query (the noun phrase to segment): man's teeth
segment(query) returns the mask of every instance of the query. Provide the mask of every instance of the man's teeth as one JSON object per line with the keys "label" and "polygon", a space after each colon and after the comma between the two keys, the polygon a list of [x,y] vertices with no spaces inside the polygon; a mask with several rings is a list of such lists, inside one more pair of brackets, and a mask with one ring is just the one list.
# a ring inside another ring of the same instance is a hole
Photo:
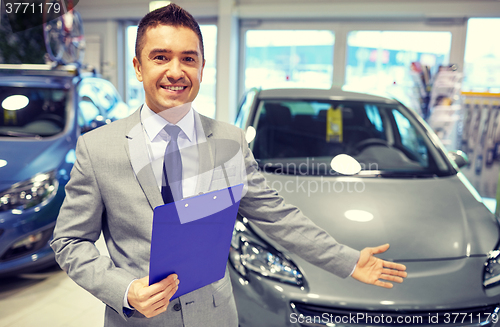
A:
{"label": "man's teeth", "polygon": [[184,89],[184,86],[163,86],[163,88],[174,91],[179,91]]}

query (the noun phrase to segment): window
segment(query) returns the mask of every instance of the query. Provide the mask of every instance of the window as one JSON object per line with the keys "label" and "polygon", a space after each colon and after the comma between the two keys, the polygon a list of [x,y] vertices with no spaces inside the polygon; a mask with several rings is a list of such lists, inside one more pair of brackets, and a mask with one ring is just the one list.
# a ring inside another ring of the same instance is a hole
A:
{"label": "window", "polygon": [[449,56],[451,44],[451,32],[397,31],[353,31],[348,34],[347,43],[346,73],[345,84],[360,91],[368,91],[380,88],[384,89],[394,84],[404,87],[413,87],[413,79],[410,73],[410,68],[413,61],[431,67],[431,73],[435,73],[440,65],[445,65],[449,63]]}
{"label": "window", "polygon": [[[380,102],[348,100],[319,100],[265,99],[260,102],[255,120],[257,133],[251,145],[254,154],[266,171],[269,169],[299,166],[311,167],[307,174],[330,174],[330,160],[340,154],[347,154],[357,160],[365,170],[383,171],[385,173],[401,173],[413,176],[430,176],[450,173],[447,166],[439,167],[434,163],[441,161],[438,152],[429,150],[433,145],[418,122],[402,107],[397,104],[387,104]],[[339,137],[330,137],[330,130],[337,132]],[[333,121],[337,126],[336,131],[332,125]],[[287,172],[293,174],[298,172],[291,170]],[[318,165],[323,168],[318,170]]]}
{"label": "window", "polygon": [[70,95],[69,91],[64,89],[50,88],[43,88],[29,85],[25,86],[17,86],[3,85],[0,89],[0,135],[14,137],[47,137],[55,135],[63,131],[66,124],[67,113]]}
{"label": "window", "polygon": [[244,83],[246,91],[252,87],[273,88],[319,88],[328,89],[332,86],[333,70],[333,54],[335,38],[333,32],[328,30],[248,30],[246,34],[246,41],[245,79]]}
{"label": "window", "polygon": [[203,36],[205,58],[206,62],[203,73],[203,78],[198,95],[195,100],[193,106],[199,113],[212,118],[215,118],[216,112],[216,59],[217,37],[217,25],[199,25]]}
{"label": "window", "polygon": [[136,77],[134,68],[132,63],[135,56],[135,44],[137,32],[137,26],[129,26],[126,30],[126,65],[126,70],[125,68],[126,76],[126,95],[125,102],[132,108],[138,108],[144,101],[144,90],[142,86],[142,83],[138,81]]}
{"label": "window", "polygon": [[[204,53],[206,62],[203,73],[203,78],[198,95],[193,104],[193,106],[199,113],[215,119],[216,109],[216,58],[217,36],[217,25],[200,25],[203,38],[204,48]],[[137,80],[132,62],[135,55],[135,44],[137,32],[137,26],[128,26],[126,32],[127,45],[126,64],[126,102],[132,108],[136,108],[143,104],[145,97],[142,83]]]}
{"label": "window", "polygon": [[464,77],[462,87],[463,91],[470,91],[483,92],[487,91],[496,92],[500,92],[500,44],[497,37],[491,37],[500,30],[500,18],[475,18],[469,19],[467,33],[465,54],[464,63]]}

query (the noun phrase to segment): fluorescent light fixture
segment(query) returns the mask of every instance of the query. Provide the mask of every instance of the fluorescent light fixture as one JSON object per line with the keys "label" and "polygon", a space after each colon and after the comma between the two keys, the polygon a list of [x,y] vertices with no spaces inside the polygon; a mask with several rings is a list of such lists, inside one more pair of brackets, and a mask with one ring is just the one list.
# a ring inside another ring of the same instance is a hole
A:
{"label": "fluorescent light fixture", "polygon": [[6,166],[7,165],[7,161],[2,159],[0,159],[0,168]]}
{"label": "fluorescent light fixture", "polygon": [[149,10],[150,12],[155,10],[166,6],[170,4],[172,2],[170,1],[151,1],[149,4]]}
{"label": "fluorescent light fixture", "polygon": [[6,110],[10,110],[14,111],[15,110],[19,110],[25,108],[29,103],[29,98],[23,95],[13,95],[6,98],[2,101],[2,107]]}
{"label": "fluorescent light fixture", "polygon": [[341,154],[334,157],[331,162],[331,168],[335,171],[341,174],[346,175],[354,175],[360,172],[362,168],[358,161],[352,157],[345,154]]}

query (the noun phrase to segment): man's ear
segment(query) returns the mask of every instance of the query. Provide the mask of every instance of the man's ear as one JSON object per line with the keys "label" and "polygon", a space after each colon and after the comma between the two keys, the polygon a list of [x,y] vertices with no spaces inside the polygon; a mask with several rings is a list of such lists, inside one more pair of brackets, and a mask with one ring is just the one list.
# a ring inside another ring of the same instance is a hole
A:
{"label": "man's ear", "polygon": [[134,57],[133,60],[133,65],[135,70],[136,78],[141,82],[143,81],[141,69],[141,64],[137,57]]}

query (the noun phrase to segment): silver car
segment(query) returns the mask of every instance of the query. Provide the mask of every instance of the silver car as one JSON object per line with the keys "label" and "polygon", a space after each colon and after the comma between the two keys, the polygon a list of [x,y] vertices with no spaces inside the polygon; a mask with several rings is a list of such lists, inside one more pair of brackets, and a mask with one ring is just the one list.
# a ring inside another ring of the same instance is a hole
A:
{"label": "silver car", "polygon": [[403,326],[414,325],[439,326],[498,326],[500,302],[499,222],[483,203],[480,196],[459,170],[467,161],[460,152],[447,152],[434,134],[420,117],[397,101],[382,97],[332,90],[291,89],[287,90],[253,90],[246,96],[235,123],[247,131],[248,141],[270,187],[276,189],[288,202],[297,206],[312,220],[342,243],[356,249],[390,243],[390,249],[378,257],[407,265],[408,276],[402,284],[397,284],[390,290],[360,283],[351,278],[342,279],[324,271],[278,245],[251,223],[251,217],[238,217],[230,250],[230,272],[239,314],[240,327],[303,326]]}

